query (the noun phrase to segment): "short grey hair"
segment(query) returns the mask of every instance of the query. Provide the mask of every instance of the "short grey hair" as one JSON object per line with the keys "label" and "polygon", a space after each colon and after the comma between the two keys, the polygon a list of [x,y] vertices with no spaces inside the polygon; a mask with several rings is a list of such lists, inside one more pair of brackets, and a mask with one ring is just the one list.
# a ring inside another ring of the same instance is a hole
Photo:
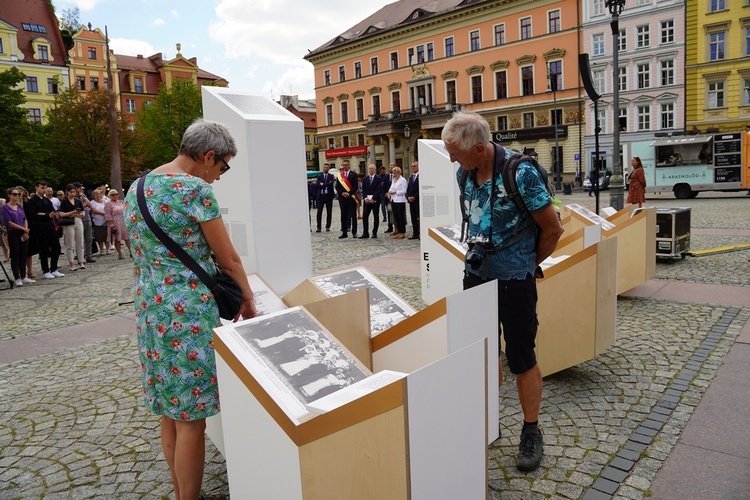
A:
{"label": "short grey hair", "polygon": [[209,151],[214,151],[219,157],[223,157],[227,155],[236,156],[237,152],[237,147],[234,139],[226,126],[217,122],[201,119],[197,119],[189,126],[183,135],[179,151],[179,154],[187,156],[193,160],[197,160]]}
{"label": "short grey hair", "polygon": [[464,151],[478,144],[487,145],[490,137],[490,130],[489,125],[485,118],[478,114],[457,112],[453,116],[445,125],[442,132],[441,137],[444,142],[452,144]]}

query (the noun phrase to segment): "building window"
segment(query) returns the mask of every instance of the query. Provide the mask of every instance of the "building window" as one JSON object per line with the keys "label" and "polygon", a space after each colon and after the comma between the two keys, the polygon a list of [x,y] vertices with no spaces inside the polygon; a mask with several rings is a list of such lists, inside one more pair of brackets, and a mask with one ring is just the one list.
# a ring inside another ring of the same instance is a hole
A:
{"label": "building window", "polygon": [[645,48],[650,46],[650,29],[649,25],[643,25],[637,27],[637,43],[636,48]]}
{"label": "building window", "polygon": [[741,90],[743,97],[742,99],[743,105],[750,105],[750,78],[746,78],[742,81],[744,82],[743,88]]}
{"label": "building window", "polygon": [[674,84],[674,60],[666,60],[660,62],[661,86],[668,86]]}
{"label": "building window", "polygon": [[324,73],[324,85],[330,85],[331,83],[331,74],[330,70],[325,70]]}
{"label": "building window", "polygon": [[[596,122],[595,126],[599,127],[599,132],[603,134],[607,134],[606,125],[607,122],[606,117],[606,110],[600,109],[598,111],[598,115],[596,118]],[[594,129],[593,133],[595,134],[596,132]]]}
{"label": "building window", "polygon": [[597,70],[592,72],[593,77],[593,81],[594,87],[597,93],[601,95],[606,92],[606,75],[604,70]]}
{"label": "building window", "polygon": [[313,158],[312,152],[311,151],[307,151],[305,152],[306,156],[306,161],[311,161]]}
{"label": "building window", "polygon": [[42,122],[42,118],[41,109],[37,108],[29,108],[28,111],[28,117],[29,121],[33,123],[37,123],[41,124]]}
{"label": "building window", "polygon": [[361,78],[362,76],[362,72],[361,63],[362,62],[358,61],[354,63],[354,78]]}
{"label": "building window", "polygon": [[456,103],[456,80],[451,80],[446,82],[446,101],[448,104],[455,105]]}
{"label": "building window", "polygon": [[604,34],[596,34],[592,36],[593,56],[604,55],[605,51],[605,47]]}
{"label": "building window", "polygon": [[555,10],[548,13],[548,19],[549,33],[555,33],[561,31],[561,23],[560,10]]}
{"label": "building window", "polygon": [[332,126],[334,122],[333,121],[333,108],[332,104],[327,104],[326,107],[326,125],[328,126]]}
{"label": "building window", "polygon": [[58,80],[55,78],[47,78],[47,93],[50,94],[58,94],[59,92],[59,87]]}
{"label": "building window", "polygon": [[715,12],[719,11],[727,9],[726,8],[726,0],[710,0],[710,12]]}
{"label": "building window", "polygon": [[399,114],[401,109],[400,98],[400,91],[395,91],[391,93],[392,101],[392,109],[393,113],[398,114]]}
{"label": "building window", "polygon": [[371,64],[371,74],[373,75],[378,74],[378,58],[373,56],[370,60]]}
{"label": "building window", "polygon": [[471,51],[475,51],[480,50],[481,47],[480,42],[480,34],[479,30],[475,30],[470,32],[470,49]]}
{"label": "building window", "polygon": [[85,77],[81,76],[77,76],[76,79],[76,88],[80,91],[85,91],[86,89],[86,84]]}
{"label": "building window", "polygon": [[447,37],[445,40],[445,57],[450,57],[454,55],[454,38],[452,37]]}
{"label": "building window", "polygon": [[661,30],[661,44],[669,44],[674,42],[674,20],[668,20],[660,22]]}
{"label": "building window", "polygon": [[365,119],[364,116],[364,99],[362,98],[357,98],[356,100],[355,98],[356,117],[356,121],[362,121]]}
{"label": "building window", "polygon": [[505,24],[494,25],[494,41],[495,45],[501,45],[506,43],[505,36]]}
{"label": "building window", "polygon": [[373,114],[376,118],[380,118],[381,111],[380,102],[380,97],[379,95],[376,95],[372,96],[372,106]]}
{"label": "building window", "polygon": [[4,53],[4,44],[3,39],[4,38],[0,37],[0,54]]}
{"label": "building window", "polygon": [[627,108],[620,108],[619,113],[619,127],[621,132],[627,131],[627,125],[628,119]]}
{"label": "building window", "polygon": [[308,145],[311,143],[310,136],[309,134],[305,134],[305,144],[309,144]]}
{"label": "building window", "polygon": [[[562,61],[551,61],[548,68],[549,74],[549,78],[548,82],[549,86],[549,90],[559,91],[563,89]],[[552,86],[554,80],[554,89]]]}
{"label": "building window", "polygon": [[715,33],[709,35],[709,58],[711,61],[720,60],[724,59],[725,55],[725,33]]}
{"label": "building window", "polygon": [[638,131],[646,131],[651,129],[650,112],[650,106],[646,105],[644,106],[637,106],[638,124]]}
{"label": "building window", "polygon": [[103,82],[103,86],[105,89],[109,89],[108,80],[107,78],[104,78]]}
{"label": "building window", "polygon": [[593,0],[593,7],[592,11],[594,16],[600,15],[604,14],[604,0]]}
{"label": "building window", "polygon": [[49,50],[48,46],[44,45],[38,45],[37,48],[37,55],[39,60],[44,61],[49,61]]}
{"label": "building window", "polygon": [[531,17],[527,17],[520,20],[520,31],[522,40],[532,38],[532,26]]}
{"label": "building window", "polygon": [[433,61],[434,59],[434,46],[433,42],[430,42],[426,44],[427,56],[427,61]]}
{"label": "building window", "polygon": [[357,143],[360,147],[361,146],[365,145],[365,135],[363,134],[358,134],[357,137]]}
{"label": "building window", "polygon": [[624,28],[620,30],[619,29],[618,40],[618,48],[620,52],[623,52],[627,50],[627,33],[625,28]]}
{"label": "building window", "polygon": [[93,89],[98,89],[99,87],[99,78],[97,77],[91,77],[90,80],[90,87],[93,91]]}
{"label": "building window", "polygon": [[524,113],[523,116],[523,127],[526,128],[534,128],[534,113],[532,112],[530,113]]}
{"label": "building window", "polygon": [[398,61],[398,52],[391,52],[390,55],[390,69],[393,70],[398,69],[399,66]]}
{"label": "building window", "polygon": [[720,82],[712,82],[708,84],[708,108],[724,108],[724,82],[722,81]]}
{"label": "building window", "polygon": [[425,61],[425,49],[424,45],[421,45],[417,46],[417,63],[422,65]]}
{"label": "building window", "polygon": [[134,80],[134,89],[135,93],[143,93],[144,89],[143,88],[143,81],[142,77],[135,77]]}
{"label": "building window", "polygon": [[407,61],[408,65],[414,65],[415,63],[415,55],[414,48],[412,47],[407,49]]}
{"label": "building window", "polygon": [[525,96],[533,95],[534,91],[534,83],[533,81],[534,77],[533,66],[527,66],[521,68],[522,84],[522,95]]}
{"label": "building window", "polygon": [[97,52],[95,47],[89,47],[88,50],[88,58],[94,60],[98,59],[97,58]]}
{"label": "building window", "polygon": [[341,65],[343,66],[339,66],[339,82],[345,82],[346,78],[345,77],[345,66]]}
{"label": "building window", "polygon": [[36,32],[43,33],[47,33],[46,27],[42,25],[26,23],[22,23],[22,28],[26,31]]}
{"label": "building window", "polygon": [[39,91],[38,85],[38,81],[37,77],[31,76],[27,76],[26,79],[26,91],[30,93],[38,93]]}
{"label": "building window", "polygon": [[127,112],[131,114],[135,112],[136,108],[135,100],[133,99],[126,99],[126,108]]}
{"label": "building window", "polygon": [[328,138],[328,148],[326,149],[334,149],[334,138]]}
{"label": "building window", "polygon": [[499,71],[495,73],[496,93],[496,99],[504,99],[508,97],[507,92],[507,71]]}
{"label": "building window", "polygon": [[497,117],[497,127],[498,131],[504,131],[508,130],[508,125],[507,116],[501,116]]}
{"label": "building window", "polygon": [[563,123],[563,121],[562,114],[563,110],[558,108],[559,109],[553,109],[550,114],[551,116],[551,121],[552,121],[551,125],[558,125]]}
{"label": "building window", "polygon": [[472,95],[472,103],[482,103],[482,79],[481,75],[476,75],[471,77]]}
{"label": "building window", "polygon": [[674,103],[664,103],[660,105],[661,111],[661,124],[660,129],[670,129],[674,128]]}
{"label": "building window", "polygon": [[628,86],[627,85],[627,67],[619,67],[618,74],[618,91],[626,91]]}
{"label": "building window", "polygon": [[650,65],[647,63],[643,64],[637,64],[637,81],[638,89],[646,89],[650,87]]}
{"label": "building window", "polygon": [[344,148],[348,148],[350,145],[349,138],[350,137],[345,135],[342,139],[342,144]]}

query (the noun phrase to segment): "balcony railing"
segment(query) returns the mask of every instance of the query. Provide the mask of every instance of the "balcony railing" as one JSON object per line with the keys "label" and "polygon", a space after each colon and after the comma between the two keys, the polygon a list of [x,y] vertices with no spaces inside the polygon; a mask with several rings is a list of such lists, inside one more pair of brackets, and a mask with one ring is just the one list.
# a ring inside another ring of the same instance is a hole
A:
{"label": "balcony railing", "polygon": [[454,103],[441,103],[439,104],[427,105],[415,107],[409,110],[405,110],[398,112],[390,112],[368,115],[368,123],[389,122],[395,122],[409,120],[425,116],[430,116],[450,114],[457,111],[465,111],[466,104]]}

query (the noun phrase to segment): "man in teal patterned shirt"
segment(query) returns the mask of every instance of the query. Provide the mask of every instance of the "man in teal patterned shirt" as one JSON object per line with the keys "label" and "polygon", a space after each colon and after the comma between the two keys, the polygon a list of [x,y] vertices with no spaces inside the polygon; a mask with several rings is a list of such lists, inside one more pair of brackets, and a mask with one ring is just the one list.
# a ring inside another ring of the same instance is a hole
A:
{"label": "man in teal patterned shirt", "polygon": [[[496,281],[498,285],[498,313],[500,329],[504,336],[509,369],[516,375],[518,392],[524,419],[517,461],[517,469],[530,472],[540,465],[543,452],[543,441],[538,422],[542,391],[542,377],[534,352],[537,327],[536,306],[537,298],[536,287],[537,269],[540,263],[553,252],[563,231],[545,184],[531,162],[520,162],[516,172],[518,191],[536,226],[536,230],[506,193],[503,181],[502,170],[513,152],[489,142],[490,132],[488,122],[476,113],[456,113],[443,129],[442,138],[451,161],[461,163],[456,177],[461,185],[462,170],[467,171],[462,198],[467,218],[468,241],[470,245],[464,276],[464,290],[488,281]],[[502,384],[503,371],[500,364],[499,379]]]}

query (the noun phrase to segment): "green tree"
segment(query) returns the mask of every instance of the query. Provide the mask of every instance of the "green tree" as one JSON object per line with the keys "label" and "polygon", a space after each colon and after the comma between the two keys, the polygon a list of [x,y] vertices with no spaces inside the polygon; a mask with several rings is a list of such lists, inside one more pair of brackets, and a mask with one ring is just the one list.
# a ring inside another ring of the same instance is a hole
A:
{"label": "green tree", "polygon": [[184,132],[191,123],[202,116],[202,104],[200,88],[191,81],[184,79],[174,79],[170,88],[161,83],[155,102],[142,107],[137,116],[138,129],[143,135],[146,142],[142,144],[142,152],[151,169],[174,159],[177,155]]}
{"label": "green tree", "polygon": [[29,122],[26,111],[22,106],[25,102],[25,96],[18,84],[25,80],[25,74],[15,67],[0,73],[0,143],[0,190],[4,191],[8,187],[14,185],[31,186],[37,179],[45,179],[49,182],[56,182],[60,176],[49,164],[50,152],[47,145],[47,128],[39,124]]}

